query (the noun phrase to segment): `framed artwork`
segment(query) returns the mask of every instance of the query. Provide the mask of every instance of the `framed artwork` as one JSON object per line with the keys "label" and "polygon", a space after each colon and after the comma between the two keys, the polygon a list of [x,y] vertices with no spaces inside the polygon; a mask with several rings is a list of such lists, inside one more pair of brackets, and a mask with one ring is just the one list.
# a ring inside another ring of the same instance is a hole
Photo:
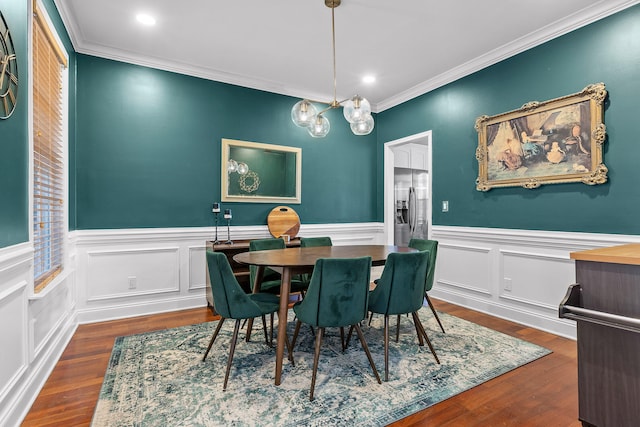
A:
{"label": "framed artwork", "polygon": [[283,203],[296,204],[301,203],[301,148],[226,139],[222,139],[221,192],[221,200],[227,202]]}
{"label": "framed artwork", "polygon": [[546,184],[580,182],[590,185],[606,183],[608,170],[603,163],[603,145],[607,134],[603,119],[604,101],[607,95],[604,83],[596,83],[588,86],[578,93],[543,102],[534,101],[524,104],[520,109],[492,116],[481,116],[477,118],[475,126],[478,133],[478,146],[476,152],[479,168],[476,190],[487,191],[496,187],[520,186],[530,189]]}

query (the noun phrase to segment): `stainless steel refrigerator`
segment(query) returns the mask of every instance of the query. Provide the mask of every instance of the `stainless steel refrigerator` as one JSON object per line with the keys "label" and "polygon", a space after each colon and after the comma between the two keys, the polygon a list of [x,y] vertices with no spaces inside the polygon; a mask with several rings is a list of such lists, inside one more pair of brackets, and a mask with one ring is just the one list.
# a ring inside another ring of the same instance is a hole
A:
{"label": "stainless steel refrigerator", "polygon": [[398,246],[407,246],[411,238],[415,238],[428,239],[428,220],[427,216],[428,196],[428,182],[429,176],[427,171],[395,167],[394,172],[395,216],[395,223],[394,244]]}

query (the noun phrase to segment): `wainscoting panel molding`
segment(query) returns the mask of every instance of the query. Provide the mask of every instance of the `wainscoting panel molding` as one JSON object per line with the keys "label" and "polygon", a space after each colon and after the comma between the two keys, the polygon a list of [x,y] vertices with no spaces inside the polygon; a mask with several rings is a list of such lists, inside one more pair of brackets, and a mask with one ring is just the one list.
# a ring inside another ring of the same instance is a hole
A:
{"label": "wainscoting panel molding", "polygon": [[542,231],[494,229],[463,227],[433,226],[432,238],[439,241],[438,257],[435,283],[430,296],[570,338],[576,338],[576,327],[574,322],[558,318],[558,307],[569,285],[575,282],[575,262],[569,258],[571,252],[635,242],[640,242],[640,237],[636,236]]}
{"label": "wainscoting panel molding", "polygon": [[8,426],[19,425],[73,334],[76,325],[73,310],[73,297],[70,285],[74,277],[72,260],[63,272],[39,294],[33,294],[33,249],[29,241],[17,245],[0,249],[0,322],[1,326],[0,345],[0,426]]}
{"label": "wainscoting panel molding", "polygon": [[0,325],[0,351],[1,355],[0,372],[0,425],[6,425],[3,420],[12,421],[10,409],[28,374],[29,362],[28,347],[29,343],[27,298],[28,292],[28,274],[32,261],[32,252],[28,243],[0,249]]}
{"label": "wainscoting panel molding", "polygon": [[457,289],[459,291],[472,293],[490,297],[492,292],[491,248],[479,247],[475,245],[467,245],[444,243],[439,243],[438,250],[437,268],[442,277],[439,283],[445,287]]}
{"label": "wainscoting panel molding", "polygon": [[191,291],[197,291],[202,289],[206,289],[206,272],[207,270],[205,256],[206,250],[206,246],[202,245],[190,246],[188,249],[189,253],[188,260],[189,260],[188,267],[189,276],[188,277],[188,289]]}
{"label": "wainscoting panel molding", "polygon": [[154,247],[135,249],[100,251],[88,251],[88,281],[92,285],[88,288],[87,297],[88,302],[112,299],[133,297],[163,293],[179,293],[178,281],[179,271],[179,247]]}
{"label": "wainscoting panel molding", "polygon": [[[77,262],[78,295],[77,302],[79,323],[87,323],[202,306],[206,306],[206,267],[205,258],[206,242],[214,239],[215,231],[212,227],[200,228],[156,229],[84,230],[74,232]],[[354,224],[322,224],[302,225],[298,236],[330,236],[335,245],[354,244],[375,244],[384,242],[383,225],[379,223],[358,223]],[[265,226],[239,226],[230,228],[230,240],[240,240],[270,237],[269,229]],[[227,231],[226,227],[218,229],[218,237],[227,240]]]}

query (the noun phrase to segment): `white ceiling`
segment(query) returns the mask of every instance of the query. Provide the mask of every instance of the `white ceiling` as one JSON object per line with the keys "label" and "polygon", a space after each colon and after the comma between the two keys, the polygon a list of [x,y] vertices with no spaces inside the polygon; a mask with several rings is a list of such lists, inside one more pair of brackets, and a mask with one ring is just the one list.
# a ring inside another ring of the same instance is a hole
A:
{"label": "white ceiling", "polygon": [[[320,0],[54,0],[60,12],[77,52],[133,63],[277,93],[326,101],[333,100],[333,72],[331,40],[331,10]],[[342,5],[335,9],[337,78],[337,99],[343,99],[357,93],[369,99],[375,111],[381,111],[551,39],[640,2],[640,0],[380,0],[342,0]],[[142,11],[154,15],[158,21],[154,27],[143,27],[136,22],[135,14]],[[374,74],[378,80],[367,86],[359,81],[364,74]]]}

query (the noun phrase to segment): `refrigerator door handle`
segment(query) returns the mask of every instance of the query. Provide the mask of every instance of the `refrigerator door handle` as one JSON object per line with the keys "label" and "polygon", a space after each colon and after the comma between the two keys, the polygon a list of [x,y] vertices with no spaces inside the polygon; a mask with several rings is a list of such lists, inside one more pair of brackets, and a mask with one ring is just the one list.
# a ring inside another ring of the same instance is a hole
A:
{"label": "refrigerator door handle", "polygon": [[415,232],[416,224],[417,220],[416,216],[417,212],[416,207],[416,198],[415,189],[412,187],[410,187],[409,192],[409,216],[410,232],[412,237]]}

